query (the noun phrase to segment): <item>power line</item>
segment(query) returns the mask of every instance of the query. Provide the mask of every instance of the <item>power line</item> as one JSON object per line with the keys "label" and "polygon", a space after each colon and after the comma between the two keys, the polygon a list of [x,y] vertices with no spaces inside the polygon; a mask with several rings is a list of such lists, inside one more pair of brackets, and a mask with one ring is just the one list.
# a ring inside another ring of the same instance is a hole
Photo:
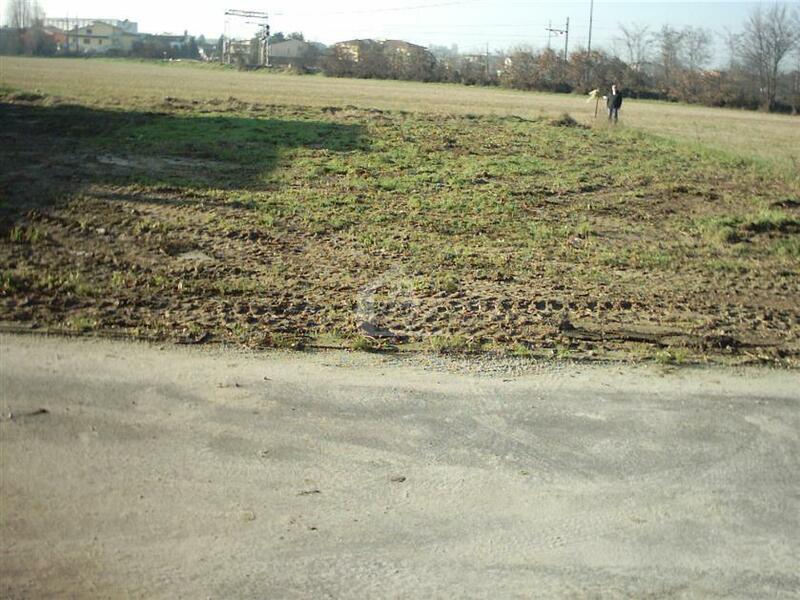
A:
{"label": "power line", "polygon": [[462,5],[486,2],[488,0],[452,0],[452,1],[429,4],[411,5],[407,6],[357,10],[316,12],[296,12],[292,11],[284,12],[276,12],[272,14],[283,16],[306,16],[310,15],[315,16],[347,15],[362,14],[369,14],[391,12],[399,12]]}
{"label": "power line", "polygon": [[566,23],[565,29],[554,28],[550,26],[545,29],[548,31],[548,51],[550,48],[550,34],[554,33],[560,35],[565,35],[565,40],[564,59],[566,62],[568,54],[569,34],[569,18],[567,18]]}

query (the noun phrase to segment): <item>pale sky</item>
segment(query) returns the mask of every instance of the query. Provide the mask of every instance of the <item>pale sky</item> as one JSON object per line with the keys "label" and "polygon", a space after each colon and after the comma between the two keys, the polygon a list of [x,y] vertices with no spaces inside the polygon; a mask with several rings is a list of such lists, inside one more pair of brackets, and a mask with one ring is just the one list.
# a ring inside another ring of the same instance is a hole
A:
{"label": "pale sky", "polygon": [[[458,45],[461,51],[505,50],[521,44],[539,48],[548,46],[546,27],[564,28],[566,18],[570,17],[570,48],[586,47],[589,27],[590,1],[456,0],[341,0],[334,2],[315,0],[276,0],[269,2],[254,0],[199,0],[195,2],[155,0],[138,0],[134,2],[117,2],[106,0],[39,0],[48,17],[113,18],[137,21],[140,32],[155,33],[188,31],[194,35],[204,34],[208,38],[217,38],[225,28],[225,8],[269,12],[272,31],[302,31],[307,39],[328,44],[353,38],[400,39],[423,45]],[[687,25],[702,26],[718,34],[726,29],[739,30],[750,12],[760,4],[767,8],[772,2],[733,1],[689,2],[642,1],[630,2],[594,0],[593,46],[611,49],[614,38],[618,36],[618,24],[641,23],[655,29],[665,24],[680,28]],[[227,28],[233,36],[248,36],[257,27],[231,18]],[[553,48],[563,48],[564,37],[552,37]],[[800,3],[796,0],[785,3],[796,8]]]}

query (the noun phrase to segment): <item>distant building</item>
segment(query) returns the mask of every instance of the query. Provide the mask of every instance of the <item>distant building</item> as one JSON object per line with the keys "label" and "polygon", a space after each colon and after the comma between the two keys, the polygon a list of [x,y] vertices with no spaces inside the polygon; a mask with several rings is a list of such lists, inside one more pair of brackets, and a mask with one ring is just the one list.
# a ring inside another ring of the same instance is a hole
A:
{"label": "distant building", "polygon": [[404,56],[411,57],[423,57],[428,55],[432,56],[427,48],[415,44],[400,40],[386,40],[381,42],[380,42],[387,51]]}
{"label": "distant building", "polygon": [[384,40],[381,44],[385,55],[390,65],[393,75],[405,79],[426,79],[430,74],[435,66],[436,60],[432,53],[425,47],[400,40]]}
{"label": "distant building", "polygon": [[53,27],[64,31],[68,31],[76,28],[91,27],[93,23],[98,22],[106,23],[133,35],[138,33],[138,23],[127,20],[96,18],[89,19],[83,18],[75,18],[62,17],[58,18],[44,18],[44,27]]}
{"label": "distant building", "polygon": [[326,73],[336,76],[350,76],[400,79],[426,81],[432,79],[436,63],[435,57],[427,48],[400,40],[381,40],[364,39],[339,42],[330,48],[325,64]]}
{"label": "distant building", "polygon": [[287,60],[300,58],[307,52],[311,45],[301,40],[291,39],[276,43],[270,45],[270,56],[274,59],[287,59]]}
{"label": "distant building", "polygon": [[279,43],[271,44],[269,48],[269,54],[270,64],[274,66],[292,66],[301,68],[313,66],[320,54],[318,47],[313,44],[301,40],[291,39]]}
{"label": "distant building", "polygon": [[93,21],[91,24],[74,28],[65,32],[67,45],[70,51],[82,53],[105,53],[111,50],[127,53],[131,51],[135,42],[141,38],[138,34],[129,32],[124,29],[102,21]]}
{"label": "distant building", "polygon": [[436,61],[427,48],[401,40],[384,40],[358,39],[336,43],[333,47],[341,56],[346,57],[357,63],[371,50],[380,49],[386,57],[390,59],[397,57],[402,61],[406,62],[410,61],[415,62],[432,63]]}
{"label": "distant building", "polygon": [[349,59],[356,64],[369,49],[373,48],[380,43],[370,39],[359,39],[355,40],[344,41],[334,44],[333,49],[340,57]]}
{"label": "distant building", "polygon": [[60,29],[54,26],[45,25],[42,30],[44,34],[51,39],[57,51],[60,51],[67,48],[67,32]]}
{"label": "distant building", "polygon": [[168,33],[147,35],[146,40],[170,46],[173,49],[179,49],[187,47],[191,44],[191,36],[188,35],[188,31],[184,31],[183,35],[179,35]]}
{"label": "distant building", "polygon": [[223,44],[222,59],[225,64],[237,64],[242,65],[257,64],[260,51],[260,44],[258,40],[235,40],[226,38]]}

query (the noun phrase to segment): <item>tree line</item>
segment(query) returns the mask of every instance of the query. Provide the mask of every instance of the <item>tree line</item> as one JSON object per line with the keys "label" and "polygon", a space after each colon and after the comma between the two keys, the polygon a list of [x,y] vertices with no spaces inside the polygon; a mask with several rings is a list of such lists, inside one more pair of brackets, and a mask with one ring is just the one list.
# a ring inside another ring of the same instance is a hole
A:
{"label": "tree line", "polygon": [[[711,69],[714,37],[709,30],[698,27],[674,28],[668,25],[655,30],[636,24],[620,24],[614,51],[578,49],[567,56],[553,50],[518,47],[504,53],[465,55],[453,48],[431,47],[429,51],[407,43],[400,53],[394,43],[360,40],[357,55],[344,44],[333,45],[317,64],[327,76],[410,80],[496,86],[525,90],[584,93],[616,82],[627,96],[719,106],[800,113],[800,9],[788,10],[786,5],[775,4],[767,9],[755,8],[739,32],[725,32],[724,39],[726,54],[724,66]],[[57,49],[43,28],[44,16],[37,0],[8,0],[6,17],[7,27],[0,30],[0,54],[53,55]],[[153,58],[171,57],[196,58],[205,40],[192,40],[187,46],[175,49],[154,37],[135,43],[132,55]],[[288,34],[273,34],[270,43],[291,39],[304,40],[301,32]]]}
{"label": "tree line", "polygon": [[346,49],[334,46],[321,65],[329,76],[413,80],[496,86],[525,90],[585,93],[597,88],[607,88],[614,81],[631,97],[698,103],[708,105],[800,113],[800,10],[790,12],[785,5],[774,4],[767,11],[758,6],[750,15],[741,32],[726,32],[724,41],[728,56],[724,67],[709,69],[713,54],[714,37],[708,29],[693,27],[677,29],[667,25],[655,31],[640,25],[620,25],[615,51],[578,49],[567,56],[550,49],[539,50],[520,46],[505,53],[466,55],[445,47],[430,47],[433,60],[397,61],[382,43],[364,41],[357,61]]}

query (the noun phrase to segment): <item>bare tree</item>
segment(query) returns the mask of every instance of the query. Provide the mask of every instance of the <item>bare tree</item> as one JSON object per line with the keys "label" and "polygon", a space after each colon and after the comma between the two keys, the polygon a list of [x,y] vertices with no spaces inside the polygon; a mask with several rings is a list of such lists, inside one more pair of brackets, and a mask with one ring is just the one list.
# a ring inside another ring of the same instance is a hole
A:
{"label": "bare tree", "polygon": [[723,41],[728,53],[728,67],[729,71],[734,71],[739,65],[738,60],[740,53],[740,49],[742,34],[737,32],[734,32],[727,28],[725,28],[724,33],[721,34]]}
{"label": "bare tree", "polygon": [[668,25],[664,25],[660,30],[653,34],[653,38],[658,52],[658,57],[662,70],[662,77],[664,86],[667,92],[675,88],[676,77],[682,66],[681,56],[683,55],[684,41],[685,37],[683,32],[673,28]]}
{"label": "bare tree", "polygon": [[635,68],[640,68],[643,63],[647,61],[649,43],[650,39],[648,26],[633,23],[628,26],[621,24],[618,25],[622,35],[618,38],[624,47],[626,52],[628,64]]}
{"label": "bare tree", "polygon": [[18,29],[26,29],[38,24],[42,24],[44,17],[43,11],[37,0],[8,0],[6,9],[7,15],[6,19],[9,26]]}
{"label": "bare tree", "polygon": [[687,68],[692,72],[698,71],[705,67],[712,58],[712,53],[711,49],[712,37],[708,30],[701,28],[688,27],[683,30],[685,60]]}
{"label": "bare tree", "polygon": [[800,28],[796,18],[792,19],[785,5],[775,4],[765,12],[759,6],[753,12],[746,23],[740,46],[740,52],[745,65],[758,79],[760,93],[765,107],[772,111],[776,105],[777,87],[780,65],[790,52],[795,49],[800,41]]}
{"label": "bare tree", "polygon": [[793,115],[800,114],[800,48],[795,53],[795,66],[793,71],[787,74],[789,92],[787,94]]}
{"label": "bare tree", "polygon": [[8,0],[7,5],[7,23],[10,28],[21,29],[29,25],[29,2],[26,0]]}

